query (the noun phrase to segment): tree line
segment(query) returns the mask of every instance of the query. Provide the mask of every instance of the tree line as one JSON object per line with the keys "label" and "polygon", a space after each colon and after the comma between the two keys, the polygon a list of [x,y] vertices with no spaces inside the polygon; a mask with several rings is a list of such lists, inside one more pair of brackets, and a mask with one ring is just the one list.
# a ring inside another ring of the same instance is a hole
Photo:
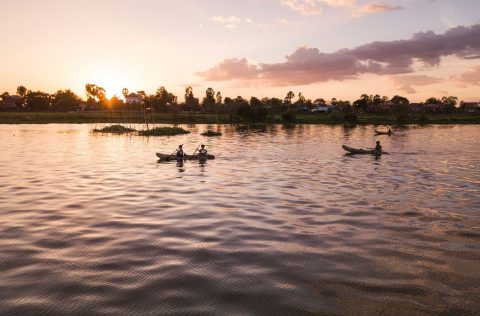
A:
{"label": "tree line", "polygon": [[[235,98],[223,97],[220,91],[215,92],[213,88],[206,89],[204,97],[200,99],[194,95],[192,87],[186,87],[183,102],[179,101],[177,96],[169,91],[163,86],[159,87],[154,94],[147,95],[144,91],[135,92],[143,100],[138,103],[129,103],[125,101],[130,94],[127,88],[122,89],[123,98],[116,96],[109,99],[106,96],[106,90],[102,87],[91,83],[85,85],[86,102],[71,90],[59,90],[52,94],[30,90],[23,86],[18,86],[14,100],[18,105],[14,110],[22,109],[26,111],[73,111],[77,110],[98,111],[144,111],[160,113],[177,113],[181,111],[197,112],[235,116],[248,121],[265,121],[279,115],[285,120],[289,121],[294,120],[297,113],[311,113],[316,107],[326,105],[326,101],[322,99],[313,100],[307,99],[300,91],[297,96],[293,91],[289,91],[283,99],[272,97],[267,97],[260,99],[252,97],[248,100],[240,96]],[[400,116],[410,112],[413,108],[408,99],[404,96],[396,95],[391,98],[386,96],[362,94],[359,98],[351,103],[347,100],[331,99],[328,106],[329,110],[346,114],[353,113],[393,113]],[[433,109],[438,113],[453,113],[457,111],[457,104],[458,98],[454,96],[445,96],[439,99],[432,97],[424,101],[424,112]],[[7,91],[1,95],[3,105],[12,98]]]}

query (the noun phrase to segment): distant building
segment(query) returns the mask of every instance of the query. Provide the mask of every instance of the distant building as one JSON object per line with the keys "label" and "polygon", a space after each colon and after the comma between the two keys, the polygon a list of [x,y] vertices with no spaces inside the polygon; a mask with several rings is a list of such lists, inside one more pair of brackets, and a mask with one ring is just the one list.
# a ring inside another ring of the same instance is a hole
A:
{"label": "distant building", "polygon": [[88,106],[87,107],[87,103],[83,101],[82,101],[80,102],[79,102],[75,109],[77,111],[86,111]]}
{"label": "distant building", "polygon": [[141,96],[135,93],[131,93],[125,97],[125,99],[126,103],[131,105],[132,104],[141,104],[143,100]]}
{"label": "distant building", "polygon": [[23,108],[24,102],[23,104],[23,99],[21,96],[15,95],[11,95],[13,96],[4,96],[3,99],[3,108],[8,109],[10,109]]}
{"label": "distant building", "polygon": [[462,102],[460,106],[461,111],[464,113],[475,113],[480,112],[480,102]]}
{"label": "distant building", "polygon": [[326,113],[330,111],[330,109],[326,102],[323,98],[317,98],[313,103],[313,107],[311,111],[313,113]]}
{"label": "distant building", "polygon": [[436,113],[440,112],[441,108],[441,106],[439,104],[429,103],[428,104],[424,104],[424,109],[428,112],[432,113]]}
{"label": "distant building", "polygon": [[409,105],[409,109],[414,112],[421,112],[425,110],[424,105],[423,103],[410,103]]}

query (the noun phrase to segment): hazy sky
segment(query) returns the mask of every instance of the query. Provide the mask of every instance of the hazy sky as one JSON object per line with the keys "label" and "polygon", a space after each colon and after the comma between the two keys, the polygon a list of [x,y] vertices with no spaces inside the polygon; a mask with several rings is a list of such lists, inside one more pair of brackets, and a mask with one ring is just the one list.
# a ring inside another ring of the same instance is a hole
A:
{"label": "hazy sky", "polygon": [[422,101],[430,96],[457,95],[461,100],[476,101],[480,100],[480,0],[474,0],[174,0],[0,0],[0,92],[7,91],[13,94],[20,83],[30,89],[50,92],[70,88],[83,97],[85,83],[95,83],[106,88],[108,96],[121,95],[122,87],[153,93],[161,85],[183,98],[185,86],[192,85],[195,95],[203,96],[206,88],[210,87],[226,96],[272,96],[283,97],[290,89],[312,99],[322,97],[354,100],[364,93],[392,96],[399,93],[414,101]]}

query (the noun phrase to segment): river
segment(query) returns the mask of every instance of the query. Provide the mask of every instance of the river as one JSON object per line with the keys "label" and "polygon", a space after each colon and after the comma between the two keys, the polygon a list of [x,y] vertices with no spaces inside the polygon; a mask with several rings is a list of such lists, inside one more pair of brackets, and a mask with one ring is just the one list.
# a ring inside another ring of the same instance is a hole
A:
{"label": "river", "polygon": [[[420,314],[476,314],[480,309],[480,131],[479,125],[410,126],[396,130],[393,136],[374,136],[374,126],[343,127],[339,126],[305,125],[289,128],[279,125],[258,129],[243,129],[228,125],[184,125],[192,134],[169,137],[143,137],[132,135],[92,134],[93,125],[48,124],[44,125],[0,125],[0,314],[117,315],[170,314],[215,315]],[[203,164],[196,161],[162,163],[157,161],[155,152],[171,153],[180,143],[189,154],[202,142],[216,158]],[[340,144],[356,147],[373,147],[377,139],[389,154],[377,158],[367,155],[346,156]],[[208,128],[223,131],[223,136],[207,138],[199,134]]]}

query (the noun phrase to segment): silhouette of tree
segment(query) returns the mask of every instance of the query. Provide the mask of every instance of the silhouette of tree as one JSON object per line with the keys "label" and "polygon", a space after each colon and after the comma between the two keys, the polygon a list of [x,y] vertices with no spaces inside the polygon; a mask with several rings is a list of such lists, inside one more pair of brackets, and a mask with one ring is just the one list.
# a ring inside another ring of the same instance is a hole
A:
{"label": "silhouette of tree", "polygon": [[73,92],[70,90],[59,90],[53,95],[52,96],[53,101],[52,104],[52,109],[56,111],[71,111],[75,110],[78,106],[80,101],[81,101],[79,97]]}
{"label": "silhouette of tree", "polygon": [[21,85],[19,87],[18,85],[16,92],[17,90],[17,95],[21,96],[23,98],[26,96],[27,92],[27,88],[25,86]]}
{"label": "silhouette of tree", "polygon": [[284,104],[287,108],[291,106],[292,105],[292,101],[295,96],[294,92],[290,91],[289,91],[284,99]]}
{"label": "silhouette of tree", "polygon": [[425,104],[441,104],[441,101],[438,99],[434,97],[432,97],[428,98],[425,102]]}
{"label": "silhouette of tree", "polygon": [[397,95],[394,95],[390,100],[391,103],[394,104],[408,104],[410,103],[408,99],[405,97]]}
{"label": "silhouette of tree", "polygon": [[122,94],[124,97],[125,98],[127,97],[129,93],[129,89],[127,88],[123,88],[122,90]]}
{"label": "silhouette of tree", "polygon": [[48,93],[46,93],[39,91],[34,92],[32,91],[28,91],[25,97],[26,107],[34,111],[48,111],[50,108],[50,97]]}
{"label": "silhouette of tree", "polygon": [[188,86],[185,91],[185,105],[187,109],[187,110],[194,111],[198,109],[199,107],[199,102],[198,98],[195,98],[193,92],[193,90],[191,86]]}
{"label": "silhouette of tree", "polygon": [[202,103],[203,107],[207,113],[211,113],[213,110],[214,109],[216,100],[215,99],[215,91],[211,88],[209,87],[206,91],[206,95],[203,100]]}

